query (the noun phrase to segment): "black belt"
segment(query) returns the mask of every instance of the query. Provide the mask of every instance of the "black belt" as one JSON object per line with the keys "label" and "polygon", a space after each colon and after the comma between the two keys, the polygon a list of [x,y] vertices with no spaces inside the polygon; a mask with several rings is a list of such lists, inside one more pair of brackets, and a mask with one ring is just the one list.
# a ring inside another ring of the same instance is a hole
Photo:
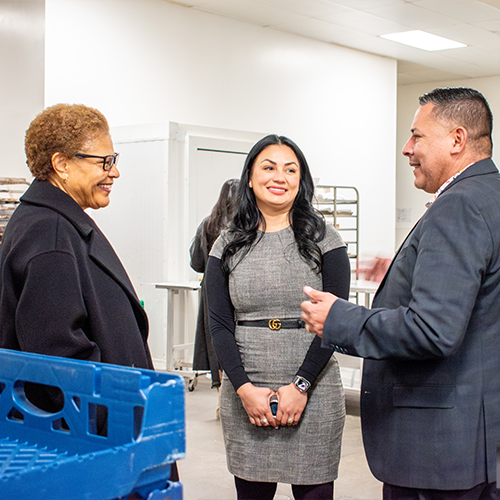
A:
{"label": "black belt", "polygon": [[272,319],[255,320],[241,321],[239,320],[235,323],[239,326],[256,327],[261,327],[268,328],[272,330],[289,329],[296,329],[305,328],[305,322],[301,319],[279,319],[276,318]]}

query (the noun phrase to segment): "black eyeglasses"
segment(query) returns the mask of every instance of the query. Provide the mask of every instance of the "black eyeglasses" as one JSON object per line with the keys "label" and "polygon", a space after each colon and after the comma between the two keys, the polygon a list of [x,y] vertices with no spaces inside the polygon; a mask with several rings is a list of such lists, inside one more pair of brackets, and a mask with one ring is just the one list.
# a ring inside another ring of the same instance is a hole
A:
{"label": "black eyeglasses", "polygon": [[78,152],[75,156],[75,157],[80,158],[97,158],[102,160],[103,161],[102,166],[103,170],[106,171],[110,171],[113,166],[117,164],[119,156],[119,153],[115,153],[112,155],[103,156],[91,155],[79,153]]}

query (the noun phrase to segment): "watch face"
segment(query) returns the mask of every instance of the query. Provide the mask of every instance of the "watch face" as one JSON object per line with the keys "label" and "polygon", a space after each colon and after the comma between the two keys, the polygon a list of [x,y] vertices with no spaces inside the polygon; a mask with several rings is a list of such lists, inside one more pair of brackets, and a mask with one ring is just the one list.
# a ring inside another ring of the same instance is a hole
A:
{"label": "watch face", "polygon": [[310,383],[306,380],[300,377],[296,376],[295,380],[294,378],[294,383],[298,389],[302,392],[307,392],[310,386]]}

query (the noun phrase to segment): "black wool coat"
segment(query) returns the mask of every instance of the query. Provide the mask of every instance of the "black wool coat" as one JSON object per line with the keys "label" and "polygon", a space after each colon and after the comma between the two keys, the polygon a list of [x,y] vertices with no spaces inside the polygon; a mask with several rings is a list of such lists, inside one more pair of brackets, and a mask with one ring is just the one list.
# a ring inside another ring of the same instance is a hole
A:
{"label": "black wool coat", "polygon": [[8,223],[0,249],[0,347],[4,348],[79,359],[152,369],[153,365],[147,344],[148,320],[125,269],[108,241],[96,224],[70,196],[48,182],[35,180],[21,198],[21,202]]}

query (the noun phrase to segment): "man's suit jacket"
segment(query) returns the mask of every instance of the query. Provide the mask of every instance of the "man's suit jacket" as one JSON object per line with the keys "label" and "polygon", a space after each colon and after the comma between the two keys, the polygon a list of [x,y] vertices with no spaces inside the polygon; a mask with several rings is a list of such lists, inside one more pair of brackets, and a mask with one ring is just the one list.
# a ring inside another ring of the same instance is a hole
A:
{"label": "man's suit jacket", "polygon": [[145,368],[153,368],[147,343],[148,320],[125,270],[110,244],[95,223],[70,196],[48,182],[35,180],[21,199],[21,203],[9,221],[0,249],[0,347],[46,354]]}
{"label": "man's suit jacket", "polygon": [[361,395],[363,440],[370,468],[377,479],[390,484],[414,488],[447,489],[468,489],[482,482],[495,482],[496,444],[500,439],[500,176],[493,162],[487,159],[473,164],[448,186],[425,213],[400,248],[376,294],[371,311],[339,299],[332,307],[324,327],[323,343],[339,351],[365,358]]}

